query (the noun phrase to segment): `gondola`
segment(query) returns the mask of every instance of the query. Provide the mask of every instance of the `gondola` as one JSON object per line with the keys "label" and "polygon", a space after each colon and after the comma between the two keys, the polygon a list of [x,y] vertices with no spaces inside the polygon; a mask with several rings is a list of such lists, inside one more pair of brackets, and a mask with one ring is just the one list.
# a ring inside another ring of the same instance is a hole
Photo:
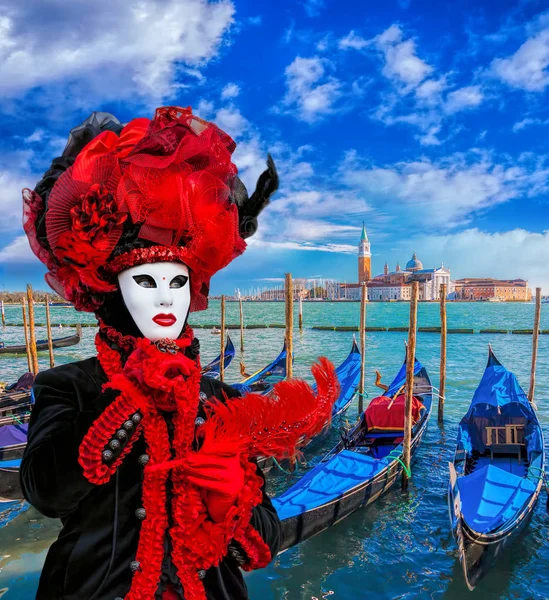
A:
{"label": "gondola", "polygon": [[[78,344],[81,339],[81,335],[80,330],[74,335],[57,338],[52,340],[53,349],[72,346]],[[26,344],[21,345],[14,345],[0,346],[0,354],[26,354]],[[44,351],[48,350],[48,340],[37,340],[36,345],[37,351]]]}
{"label": "gondola", "polygon": [[242,381],[238,383],[232,383],[231,386],[241,392],[242,395],[253,392],[254,393],[268,394],[276,382],[283,380],[286,376],[286,346],[285,342],[282,351],[274,361]]}
{"label": "gondola", "polygon": [[[282,551],[323,531],[362,507],[372,503],[389,489],[400,477],[403,467],[403,430],[404,412],[402,395],[406,379],[406,364],[404,364],[383,397],[374,399],[355,425],[318,465],[304,475],[295,485],[272,501],[282,522]],[[416,360],[414,368],[414,405],[416,420],[412,429],[411,455],[414,459],[426,429],[432,405],[432,386],[426,369]],[[371,414],[381,417],[379,428],[372,420]]]}
{"label": "gondola", "polygon": [[[216,359],[211,362],[202,369],[202,374],[213,379],[217,379],[220,377],[221,357],[221,353]],[[227,339],[224,351],[224,368],[227,369],[235,355],[235,347],[229,335],[227,335]]]}
{"label": "gondola", "polygon": [[18,402],[10,407],[0,407],[0,503],[23,499],[19,481],[19,471],[21,461],[27,441],[28,424],[30,417],[30,409],[32,405],[32,396],[28,402]]}
{"label": "gondola", "polygon": [[513,374],[503,367],[490,348],[487,366],[467,412],[459,424],[457,447],[454,460],[450,465],[450,480],[448,494],[450,520],[467,586],[471,591],[486,573],[502,550],[511,543],[525,526],[532,514],[543,485],[545,455],[542,431],[535,410]]}

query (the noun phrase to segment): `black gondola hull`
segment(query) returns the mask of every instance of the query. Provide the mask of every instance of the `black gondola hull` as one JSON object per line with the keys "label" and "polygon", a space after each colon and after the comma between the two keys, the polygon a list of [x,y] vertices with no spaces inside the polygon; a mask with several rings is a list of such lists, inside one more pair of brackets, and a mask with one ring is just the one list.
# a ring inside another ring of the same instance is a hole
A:
{"label": "black gondola hull", "polygon": [[467,587],[472,591],[491,568],[504,549],[514,542],[530,521],[541,490],[541,482],[535,494],[523,513],[517,519],[513,526],[506,529],[504,533],[487,535],[476,532],[470,528],[461,516],[455,522],[453,533],[457,543],[459,553],[459,557]]}
{"label": "black gondola hull", "polygon": [[[359,509],[373,503],[380,497],[387,492],[396,484],[401,482],[402,470],[401,462],[394,460],[387,467],[373,478],[347,492],[342,496],[333,501],[290,518],[282,520],[282,539],[280,552],[292,546],[318,534],[340,521]],[[411,450],[411,457],[414,461],[428,422],[428,414],[412,441]]]}
{"label": "black gondola hull", "polygon": [[[72,346],[78,344],[81,338],[78,334],[52,340],[52,345],[54,349]],[[26,354],[26,345],[14,345],[10,346],[5,346],[0,348],[0,354]],[[37,351],[48,351],[48,341],[41,340],[36,342]]]}

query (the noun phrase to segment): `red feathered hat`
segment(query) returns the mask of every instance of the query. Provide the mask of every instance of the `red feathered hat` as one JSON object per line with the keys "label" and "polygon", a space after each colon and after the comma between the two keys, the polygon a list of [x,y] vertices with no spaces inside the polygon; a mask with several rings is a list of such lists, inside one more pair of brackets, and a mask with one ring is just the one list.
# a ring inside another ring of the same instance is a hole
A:
{"label": "red feathered hat", "polygon": [[47,281],[53,289],[81,310],[94,312],[102,305],[106,293],[116,290],[116,274],[129,267],[149,262],[178,261],[185,263],[191,271],[191,311],[204,310],[207,306],[210,278],[246,249],[245,239],[257,230],[256,218],[278,186],[278,178],[271,157],[251,198],[237,175],[237,169],[230,159],[236,145],[230,137],[213,124],[196,117],[189,108],[164,107],[157,109],[154,119],[137,118],[124,126],[109,113],[94,113],[80,126],[72,130],[63,156],[53,161],[52,166],[34,190],[24,189],[24,227],[33,251],[48,268]]}

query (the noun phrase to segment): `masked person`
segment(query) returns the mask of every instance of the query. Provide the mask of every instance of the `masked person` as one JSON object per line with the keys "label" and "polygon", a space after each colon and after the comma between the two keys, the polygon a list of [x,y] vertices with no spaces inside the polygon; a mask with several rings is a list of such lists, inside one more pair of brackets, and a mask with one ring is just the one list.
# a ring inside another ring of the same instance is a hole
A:
{"label": "masked person", "polygon": [[27,500],[46,516],[62,518],[63,529],[46,557],[37,595],[38,600],[125,600],[182,599],[236,600],[248,598],[241,570],[265,567],[277,553],[282,527],[264,488],[264,480],[255,459],[262,455],[287,456],[326,424],[338,392],[333,366],[324,359],[313,367],[317,390],[298,380],[278,383],[271,398],[251,394],[240,399],[230,386],[201,376],[198,343],[187,323],[188,312],[206,309],[211,276],[244,251],[247,238],[257,230],[257,216],[279,185],[272,158],[250,198],[231,159],[235,142],[217,127],[194,116],[189,108],[165,107],[157,110],[154,119],[137,119],[124,126],[112,115],[98,112],[72,131],[62,156],[56,159],[34,191],[24,190],[24,226],[33,251],[48,268],[47,282],[79,310],[94,312],[98,319],[97,356],[40,373],[34,385],[35,402],[21,473],[21,485]]}

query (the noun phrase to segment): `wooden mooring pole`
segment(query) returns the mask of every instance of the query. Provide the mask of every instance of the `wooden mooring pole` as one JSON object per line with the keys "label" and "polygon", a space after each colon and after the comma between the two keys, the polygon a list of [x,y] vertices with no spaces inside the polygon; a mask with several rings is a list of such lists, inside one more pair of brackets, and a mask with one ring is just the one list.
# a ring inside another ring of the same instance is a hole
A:
{"label": "wooden mooring pole", "polygon": [[4,306],[4,302],[2,299],[1,304],[1,312],[2,326],[4,327],[6,326],[5,313]]}
{"label": "wooden mooring pole", "polygon": [[30,349],[29,338],[27,317],[26,306],[26,299],[23,295],[22,300],[22,308],[23,322],[24,332],[26,351],[28,366],[28,371],[32,373],[32,363]]}
{"label": "wooden mooring pole", "polygon": [[293,285],[291,272],[285,275],[285,320],[286,330],[285,334],[286,340],[286,375],[289,380],[293,375]]}
{"label": "wooden mooring pole", "polygon": [[412,413],[414,378],[415,354],[416,341],[417,319],[418,287],[418,281],[412,282],[412,292],[410,306],[410,317],[406,363],[405,413],[404,424],[403,457],[402,490],[406,490],[408,487],[409,476],[411,463],[412,421]]}
{"label": "wooden mooring pole", "polygon": [[441,284],[440,289],[440,310],[441,332],[440,365],[439,399],[438,404],[438,423],[442,424],[444,419],[444,408],[445,396],[446,374],[447,344],[447,315],[446,308],[447,284]]}
{"label": "wooden mooring pole", "polygon": [[225,295],[221,295],[221,330],[220,339],[221,351],[220,374],[220,381],[223,382],[224,380],[224,374],[225,370],[224,361],[225,339]]}
{"label": "wooden mooring pole", "polygon": [[537,287],[536,290],[536,294],[535,313],[533,333],[532,353],[531,374],[529,391],[528,396],[530,402],[534,404],[535,390],[535,383],[536,369],[538,346],[540,325],[541,309],[541,288]]}
{"label": "wooden mooring pole", "polygon": [[358,405],[358,412],[360,416],[363,412],[364,406],[365,378],[365,363],[366,341],[366,303],[367,289],[365,283],[361,283],[361,290],[360,317],[359,321],[361,361],[361,368],[358,392],[359,396]]}
{"label": "wooden mooring pole", "polygon": [[50,363],[50,368],[54,368],[54,360],[53,345],[51,327],[50,312],[49,301],[49,297],[47,294],[45,298],[46,322],[48,346]]}
{"label": "wooden mooring pole", "polygon": [[302,298],[300,295],[299,300],[299,330],[302,331],[303,327],[303,305]]}
{"label": "wooden mooring pole", "polygon": [[244,330],[243,309],[243,303],[241,297],[239,300],[240,323],[240,332],[241,352],[244,352]]}
{"label": "wooden mooring pole", "polygon": [[32,286],[27,283],[27,298],[29,322],[29,340],[32,365],[32,370],[35,376],[37,375],[39,370],[36,344],[34,310],[34,303]]}

